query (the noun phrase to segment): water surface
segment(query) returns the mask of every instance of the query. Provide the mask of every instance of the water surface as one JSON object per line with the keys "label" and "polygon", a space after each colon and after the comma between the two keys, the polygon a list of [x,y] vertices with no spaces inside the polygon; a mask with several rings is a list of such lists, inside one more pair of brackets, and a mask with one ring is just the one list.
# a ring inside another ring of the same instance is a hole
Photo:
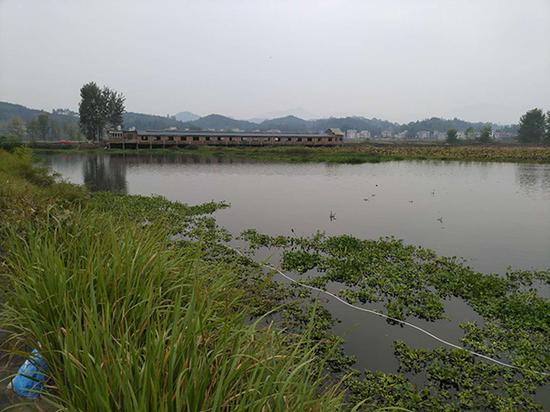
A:
{"label": "water surface", "polygon": [[[357,165],[267,163],[196,158],[174,155],[95,155],[55,154],[45,156],[49,165],[70,182],[84,183],[94,190],[110,190],[132,194],[159,194],[171,199],[193,204],[214,200],[231,202],[231,208],[216,212],[218,222],[236,234],[248,227],[270,234],[291,234],[291,228],[297,235],[307,235],[319,230],[331,234],[347,233],[363,238],[395,236],[413,244],[431,248],[441,254],[463,256],[473,268],[487,272],[504,272],[508,268],[550,268],[550,164],[532,164],[424,161],[404,161]],[[335,221],[329,218],[331,212],[335,214]]]}

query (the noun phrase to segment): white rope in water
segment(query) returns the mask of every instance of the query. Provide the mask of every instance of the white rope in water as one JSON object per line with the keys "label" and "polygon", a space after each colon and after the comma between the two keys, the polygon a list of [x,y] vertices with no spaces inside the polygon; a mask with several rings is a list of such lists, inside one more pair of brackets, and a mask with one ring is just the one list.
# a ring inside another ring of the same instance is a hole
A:
{"label": "white rope in water", "polygon": [[[468,349],[445,340],[422,328],[413,324],[384,314],[376,311],[351,304],[345,300],[334,294],[325,290],[299,282],[286,274],[276,267],[265,263],[258,263],[262,266],[275,271],[284,278],[293,283],[304,288],[315,291],[329,296],[333,298],[347,306],[360,311],[369,313],[398,323],[413,328],[439,342],[450,347],[463,350],[477,357],[497,364],[506,367],[522,371],[527,371],[549,377],[550,373],[538,371],[520,367],[506,363],[483,354]],[[226,246],[244,257],[246,257],[242,251],[236,248],[230,246]]]}

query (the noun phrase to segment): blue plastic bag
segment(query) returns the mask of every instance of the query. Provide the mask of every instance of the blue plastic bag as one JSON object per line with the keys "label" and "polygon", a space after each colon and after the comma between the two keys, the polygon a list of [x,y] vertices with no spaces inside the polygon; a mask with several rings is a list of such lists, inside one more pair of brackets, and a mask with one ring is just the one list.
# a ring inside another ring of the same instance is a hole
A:
{"label": "blue plastic bag", "polygon": [[11,388],[17,395],[25,397],[29,399],[37,399],[43,391],[44,383],[46,379],[47,363],[39,352],[35,348],[31,353],[30,357],[23,364],[19,369],[17,375],[11,380]]}

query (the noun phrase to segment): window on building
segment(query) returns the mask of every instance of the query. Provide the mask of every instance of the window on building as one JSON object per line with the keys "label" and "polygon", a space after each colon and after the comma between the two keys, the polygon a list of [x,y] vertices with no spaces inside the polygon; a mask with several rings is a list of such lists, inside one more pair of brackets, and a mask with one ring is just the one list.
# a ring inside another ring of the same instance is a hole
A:
{"label": "window on building", "polygon": [[193,139],[193,141],[199,141],[199,137],[198,136],[194,136]]}
{"label": "window on building", "polygon": [[168,136],[168,141],[174,141],[174,137],[172,136]]}
{"label": "window on building", "polygon": [[297,138],[298,142],[302,142],[302,138],[298,138],[298,140]]}
{"label": "window on building", "polygon": [[141,140],[144,141],[145,141],[149,138],[146,136],[141,136]]}
{"label": "window on building", "polygon": [[206,136],[205,139],[206,141],[210,141],[210,137],[208,136]]}
{"label": "window on building", "polygon": [[312,141],[312,138],[307,138],[307,141],[310,142]]}

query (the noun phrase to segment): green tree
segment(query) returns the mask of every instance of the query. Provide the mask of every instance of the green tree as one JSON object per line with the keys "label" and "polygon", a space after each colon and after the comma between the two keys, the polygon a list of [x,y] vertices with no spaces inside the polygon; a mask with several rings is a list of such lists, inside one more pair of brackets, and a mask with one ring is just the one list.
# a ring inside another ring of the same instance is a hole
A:
{"label": "green tree", "polygon": [[58,121],[54,120],[55,119],[50,119],[49,125],[51,138],[54,139],[58,139],[62,138],[62,130],[61,126]]}
{"label": "green tree", "polygon": [[447,132],[447,137],[446,139],[447,143],[452,144],[456,144],[458,141],[458,133],[456,129],[449,129]]}
{"label": "green tree", "polygon": [[544,140],[545,145],[546,144],[550,144],[550,111],[548,111],[546,115],[546,132]]}
{"label": "green tree", "polygon": [[48,114],[45,113],[41,114],[37,117],[37,127],[39,138],[43,140],[47,138],[50,127],[49,122],[49,118]]}
{"label": "green tree", "polygon": [[125,99],[123,95],[106,87],[100,89],[95,82],[91,82],[84,85],[80,91],[81,100],[79,105],[80,125],[82,131],[88,139],[98,141],[102,138],[107,127],[116,127],[122,125],[122,115],[125,109],[124,104]]}
{"label": "green tree", "polygon": [[467,139],[472,140],[475,138],[475,133],[476,135],[475,129],[472,127],[468,127],[465,132],[466,137]]}
{"label": "green tree", "polygon": [[108,90],[106,97],[107,105],[107,120],[108,126],[114,129],[122,125],[123,121],[123,114],[125,110],[125,98],[122,94],[112,90]]}
{"label": "green tree", "polygon": [[535,108],[525,113],[520,119],[518,134],[519,139],[521,143],[534,144],[541,143],[545,134],[545,115],[541,109]]}
{"label": "green tree", "polygon": [[24,139],[26,135],[26,126],[24,121],[19,117],[16,116],[11,118],[7,126],[8,137],[14,140],[19,140],[19,141]]}
{"label": "green tree", "polygon": [[94,81],[83,85],[80,91],[81,100],[79,105],[80,127],[85,136],[90,140],[99,140],[101,136],[101,132],[104,126],[103,98],[101,90]]}
{"label": "green tree", "polygon": [[479,140],[482,143],[490,143],[492,140],[492,129],[491,125],[486,125],[488,126],[484,126],[481,130]]}
{"label": "green tree", "polygon": [[33,118],[32,120],[27,123],[27,134],[30,140],[34,141],[40,138],[40,134],[38,122],[37,118]]}

